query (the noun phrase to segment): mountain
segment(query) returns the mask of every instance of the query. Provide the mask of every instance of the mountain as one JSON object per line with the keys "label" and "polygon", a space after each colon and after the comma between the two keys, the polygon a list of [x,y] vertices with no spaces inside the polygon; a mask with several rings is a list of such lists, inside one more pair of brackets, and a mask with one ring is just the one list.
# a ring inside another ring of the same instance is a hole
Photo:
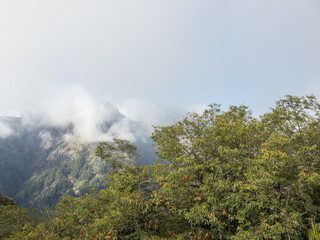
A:
{"label": "mountain", "polygon": [[[77,123],[71,123],[63,125],[46,124],[43,119],[34,119],[30,122],[30,117],[1,117],[0,122],[4,125],[10,128],[11,134],[5,137],[0,138],[0,193],[12,198],[16,203],[23,207],[31,207],[40,208],[46,206],[53,207],[59,200],[62,195],[70,194],[74,196],[79,196],[88,192],[90,188],[94,187],[99,189],[104,187],[106,178],[110,170],[110,166],[102,160],[95,156],[95,149],[98,145],[98,141],[84,141],[78,136],[82,134],[77,127]],[[95,125],[99,131],[100,137],[103,136],[108,140],[114,137],[123,135],[124,131],[135,138],[133,144],[137,145],[140,158],[136,160],[138,165],[150,164],[155,161],[151,145],[151,141],[142,134],[146,132],[145,126],[138,122],[131,121],[123,116],[118,111],[114,110],[108,118]],[[115,131],[118,127],[119,131]]]}

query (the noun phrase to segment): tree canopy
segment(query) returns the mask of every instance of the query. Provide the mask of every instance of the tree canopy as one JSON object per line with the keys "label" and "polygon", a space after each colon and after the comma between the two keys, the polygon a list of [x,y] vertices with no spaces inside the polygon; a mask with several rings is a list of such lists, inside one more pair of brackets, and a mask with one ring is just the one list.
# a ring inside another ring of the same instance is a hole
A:
{"label": "tree canopy", "polygon": [[108,176],[108,188],[77,198],[69,196],[64,197],[47,220],[36,226],[28,225],[23,230],[11,236],[11,239],[201,239],[307,239],[311,219],[315,222],[320,222],[320,105],[314,96],[299,97],[286,95],[286,98],[278,101],[271,111],[256,118],[246,106],[232,106],[226,111],[222,111],[219,105],[212,104],[202,114],[190,113],[182,120],[170,126],[156,126],[152,136],[156,153],[160,161],[150,166],[135,166],[134,159],[135,147],[126,141],[116,139],[114,144],[102,143],[97,150],[97,154],[113,165],[114,169]]}

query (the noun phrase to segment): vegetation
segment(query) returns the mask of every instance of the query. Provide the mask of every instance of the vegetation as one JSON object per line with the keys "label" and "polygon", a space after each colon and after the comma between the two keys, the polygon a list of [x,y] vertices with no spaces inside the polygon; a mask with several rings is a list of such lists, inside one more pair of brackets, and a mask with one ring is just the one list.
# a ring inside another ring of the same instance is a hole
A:
{"label": "vegetation", "polygon": [[156,127],[152,137],[157,155],[162,161],[149,166],[135,166],[135,147],[125,140],[116,139],[114,144],[102,143],[97,149],[97,155],[111,164],[113,168],[108,177],[108,187],[77,198],[70,196],[63,197],[52,213],[38,225],[26,224],[21,231],[17,231],[8,239],[203,239],[291,239],[315,239],[312,230],[315,234],[319,225],[310,223],[309,219],[314,219],[315,224],[320,221],[320,105],[313,96],[300,97],[289,96],[277,102],[270,112],[255,118],[246,106],[231,106],[228,111],[222,111],[219,105],[212,105],[202,114],[192,113],[172,126]]}
{"label": "vegetation", "polygon": [[12,199],[6,197],[0,194],[0,239],[10,236],[12,233],[22,231],[24,226],[29,223],[31,223],[31,218],[27,216],[28,212],[27,210],[23,209],[22,209],[18,206],[15,205]]}
{"label": "vegetation", "polygon": [[23,203],[23,207],[33,207],[42,208],[46,206],[53,208],[59,201],[61,196],[68,194],[77,197],[89,192],[89,188],[95,187],[102,188],[105,181],[105,179],[110,168],[108,164],[94,156],[94,150],[88,149],[87,145],[75,143],[63,143],[54,149],[54,154],[48,155],[57,157],[53,160],[48,157],[46,161],[35,170],[29,178],[22,186],[23,186],[16,196],[17,201]]}
{"label": "vegetation", "polygon": [[[85,143],[75,139],[71,141],[67,141],[65,136],[73,133],[73,128],[72,124],[64,127],[54,126],[48,126],[43,124],[29,125],[24,124],[21,118],[14,118],[10,117],[6,118],[0,117],[0,122],[4,122],[16,133],[4,138],[0,138],[0,193],[10,197],[20,206],[26,208],[41,208],[48,206],[53,209],[63,195],[70,195],[78,197],[88,193],[90,188],[95,187],[100,189],[105,188],[105,181],[111,165],[95,156],[95,150],[99,143]],[[140,157],[136,160],[138,165],[146,165],[154,162],[155,158],[151,144],[151,139],[144,142],[140,139],[135,142],[139,148]],[[136,125],[137,130],[143,127]],[[105,126],[105,132],[109,128]]]}
{"label": "vegetation", "polygon": [[311,222],[311,229],[309,231],[309,240],[320,240],[320,223],[316,224],[312,221]]}

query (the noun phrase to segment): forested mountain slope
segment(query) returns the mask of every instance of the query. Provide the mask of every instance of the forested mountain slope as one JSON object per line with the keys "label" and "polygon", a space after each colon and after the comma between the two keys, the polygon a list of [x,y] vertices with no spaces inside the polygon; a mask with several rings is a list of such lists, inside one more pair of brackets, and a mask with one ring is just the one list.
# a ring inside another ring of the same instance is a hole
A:
{"label": "forested mountain slope", "polygon": [[[109,169],[109,165],[95,156],[95,150],[98,143],[88,143],[79,141],[75,138],[66,141],[66,136],[73,134],[74,128],[72,123],[65,126],[54,126],[41,123],[37,124],[25,124],[23,118],[11,117],[1,117],[0,121],[4,124],[12,129],[13,133],[6,137],[0,138],[0,193],[13,198],[16,203],[23,207],[33,207],[40,208],[46,206],[53,207],[59,200],[62,195],[69,194],[75,196],[79,196],[87,192],[91,187],[103,188]],[[155,159],[152,152],[150,140],[137,138],[136,143],[139,147],[141,156],[137,160],[138,164],[145,164],[152,163]],[[130,122],[135,131],[142,131],[143,125],[137,122]],[[112,125],[110,119],[101,126],[104,131],[108,131]],[[119,112],[112,120],[124,118]]]}

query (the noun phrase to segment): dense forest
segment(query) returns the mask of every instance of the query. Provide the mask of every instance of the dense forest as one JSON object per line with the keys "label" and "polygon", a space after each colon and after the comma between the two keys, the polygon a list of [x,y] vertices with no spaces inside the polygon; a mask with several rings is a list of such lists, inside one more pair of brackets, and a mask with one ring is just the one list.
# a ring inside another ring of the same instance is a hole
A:
{"label": "dense forest", "polygon": [[287,96],[278,102],[269,112],[256,118],[246,106],[230,106],[227,111],[222,111],[219,105],[212,104],[202,114],[190,113],[182,120],[170,126],[156,126],[152,138],[157,157],[161,160],[151,165],[139,166],[134,163],[137,158],[136,147],[126,140],[115,139],[113,144],[102,142],[96,149],[96,155],[107,162],[111,169],[107,178],[107,187],[101,190],[95,189],[81,197],[67,196],[63,197],[54,210],[43,209],[40,215],[15,206],[11,200],[1,196],[0,201],[0,238],[15,239],[176,239],[271,239],[320,239],[320,105],[314,96],[299,97]]}

